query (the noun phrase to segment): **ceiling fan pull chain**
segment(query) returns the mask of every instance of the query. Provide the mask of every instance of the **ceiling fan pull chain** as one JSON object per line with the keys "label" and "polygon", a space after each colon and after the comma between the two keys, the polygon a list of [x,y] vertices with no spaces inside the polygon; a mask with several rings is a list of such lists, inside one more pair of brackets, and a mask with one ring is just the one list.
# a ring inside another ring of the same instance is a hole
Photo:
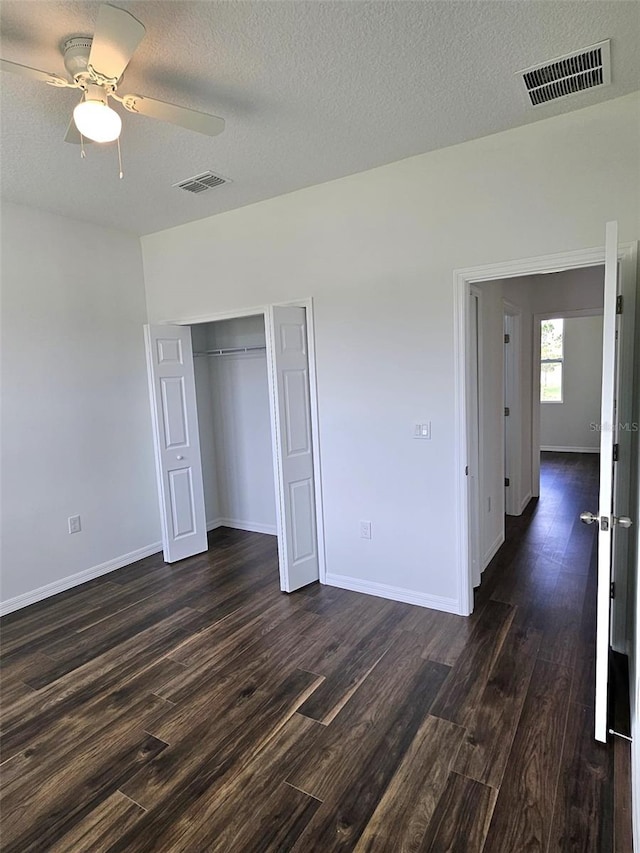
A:
{"label": "ceiling fan pull chain", "polygon": [[84,137],[81,133],[80,135],[81,141],[81,159],[85,159],[86,157],[86,153],[84,147]]}
{"label": "ceiling fan pull chain", "polygon": [[121,153],[120,140],[118,136],[117,143],[118,154],[119,166],[119,178],[123,180],[123,175],[122,162]]}

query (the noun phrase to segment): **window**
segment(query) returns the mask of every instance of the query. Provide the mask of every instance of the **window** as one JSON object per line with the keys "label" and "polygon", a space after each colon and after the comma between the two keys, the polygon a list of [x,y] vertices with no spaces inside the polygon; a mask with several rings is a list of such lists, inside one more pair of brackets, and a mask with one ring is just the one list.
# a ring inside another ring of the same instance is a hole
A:
{"label": "window", "polygon": [[541,358],[540,397],[541,402],[554,403],[563,403],[563,367],[564,345],[564,319],[549,319],[541,321]]}

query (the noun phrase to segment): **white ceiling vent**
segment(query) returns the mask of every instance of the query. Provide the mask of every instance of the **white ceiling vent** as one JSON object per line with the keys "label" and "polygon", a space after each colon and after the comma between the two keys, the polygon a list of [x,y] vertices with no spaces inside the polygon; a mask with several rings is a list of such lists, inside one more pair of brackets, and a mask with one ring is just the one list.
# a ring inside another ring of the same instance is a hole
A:
{"label": "white ceiling vent", "polygon": [[526,92],[527,101],[530,106],[536,106],[595,87],[607,85],[611,82],[610,57],[610,41],[607,40],[548,62],[539,64],[518,72],[523,82]]}
{"label": "white ceiling vent", "polygon": [[171,186],[193,193],[200,193],[229,182],[229,179],[217,175],[210,171],[208,171],[192,177],[174,184]]}

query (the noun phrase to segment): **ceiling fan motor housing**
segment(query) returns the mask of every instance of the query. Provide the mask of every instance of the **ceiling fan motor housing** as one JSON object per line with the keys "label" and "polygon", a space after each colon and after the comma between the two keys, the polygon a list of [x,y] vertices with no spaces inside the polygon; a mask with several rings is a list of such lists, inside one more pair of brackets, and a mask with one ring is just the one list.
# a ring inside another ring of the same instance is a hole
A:
{"label": "ceiling fan motor housing", "polygon": [[80,77],[88,75],[88,71],[87,67],[92,43],[92,37],[73,37],[66,40],[63,46],[64,60],[64,64],[67,71],[72,78],[77,81]]}

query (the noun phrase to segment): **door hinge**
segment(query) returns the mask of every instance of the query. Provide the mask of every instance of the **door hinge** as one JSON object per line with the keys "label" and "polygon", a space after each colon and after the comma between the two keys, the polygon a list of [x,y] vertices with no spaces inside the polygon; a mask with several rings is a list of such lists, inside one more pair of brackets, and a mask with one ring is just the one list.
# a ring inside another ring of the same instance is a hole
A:
{"label": "door hinge", "polygon": [[510,343],[510,334],[506,333],[504,335],[504,343],[506,344]]}
{"label": "door hinge", "polygon": [[611,599],[615,599],[615,582],[611,582],[610,585],[610,597]]}
{"label": "door hinge", "polygon": [[510,416],[510,409],[509,407],[505,407],[504,410],[504,416],[506,417]]}
{"label": "door hinge", "polygon": [[613,445],[613,461],[618,463],[619,459],[619,444],[617,443]]}
{"label": "door hinge", "polygon": [[465,476],[468,476],[469,474],[469,465],[465,466]]}
{"label": "door hinge", "polygon": [[505,487],[509,487],[510,485],[510,480],[507,476],[507,478],[505,478],[504,483]]}
{"label": "door hinge", "polygon": [[622,314],[623,312],[623,306],[624,302],[623,295],[618,295],[616,301],[616,314]]}

